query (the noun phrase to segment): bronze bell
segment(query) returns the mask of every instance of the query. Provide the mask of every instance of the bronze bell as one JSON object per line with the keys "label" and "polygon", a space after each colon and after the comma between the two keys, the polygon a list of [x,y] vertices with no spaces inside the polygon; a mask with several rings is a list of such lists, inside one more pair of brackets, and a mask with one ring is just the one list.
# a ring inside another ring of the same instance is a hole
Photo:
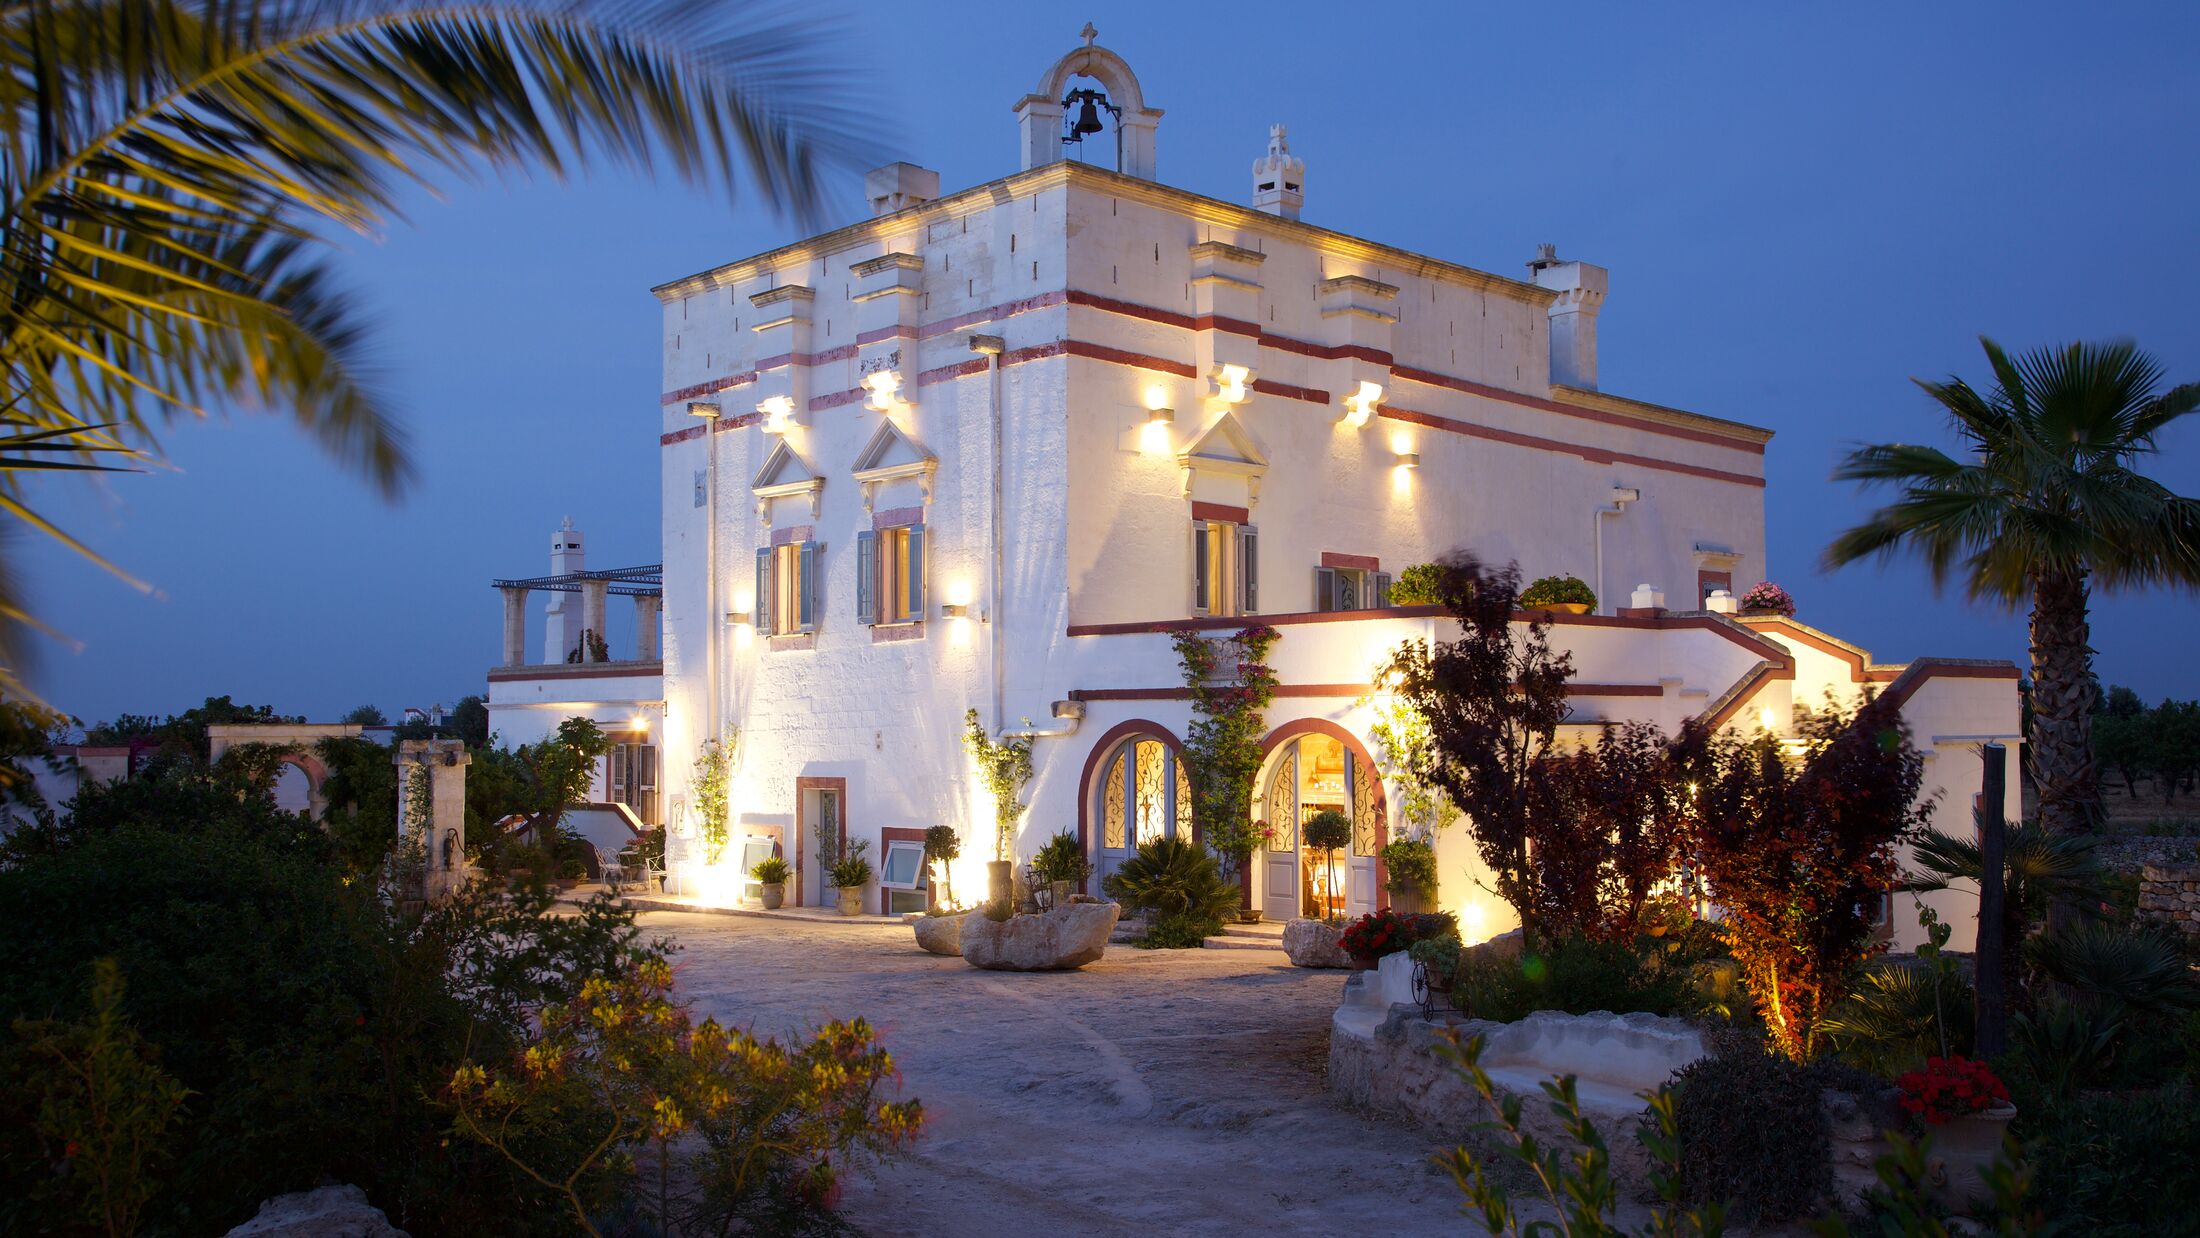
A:
{"label": "bronze bell", "polygon": [[1095,102],[1092,98],[1086,97],[1082,102],[1078,118],[1073,129],[1073,133],[1080,141],[1085,135],[1100,133],[1103,128]]}

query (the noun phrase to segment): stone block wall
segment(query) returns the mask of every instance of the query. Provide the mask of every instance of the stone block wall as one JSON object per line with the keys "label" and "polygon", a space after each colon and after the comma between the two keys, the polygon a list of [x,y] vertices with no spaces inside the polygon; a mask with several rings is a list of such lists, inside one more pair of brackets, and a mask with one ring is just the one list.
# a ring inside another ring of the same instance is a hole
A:
{"label": "stone block wall", "polygon": [[2141,916],[2169,924],[2187,935],[2200,935],[2200,864],[2149,864],[2142,867],[2138,906]]}

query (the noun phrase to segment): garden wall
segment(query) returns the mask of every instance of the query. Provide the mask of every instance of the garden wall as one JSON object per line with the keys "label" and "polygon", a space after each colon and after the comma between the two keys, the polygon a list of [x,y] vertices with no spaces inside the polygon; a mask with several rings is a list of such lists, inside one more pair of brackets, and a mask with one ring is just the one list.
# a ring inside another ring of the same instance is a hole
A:
{"label": "garden wall", "polygon": [[2171,925],[2187,935],[2200,935],[2200,864],[2148,864],[2142,867],[2138,907],[2141,916]]}

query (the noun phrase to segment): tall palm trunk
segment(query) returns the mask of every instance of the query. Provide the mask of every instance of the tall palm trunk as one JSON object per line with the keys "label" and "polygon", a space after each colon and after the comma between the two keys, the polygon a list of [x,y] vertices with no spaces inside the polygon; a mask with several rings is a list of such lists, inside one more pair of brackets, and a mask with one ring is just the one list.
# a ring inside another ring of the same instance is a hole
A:
{"label": "tall palm trunk", "polygon": [[2097,689],[2091,673],[2087,573],[2080,571],[2042,571],[2033,576],[2033,605],[2030,624],[2030,651],[2033,670],[2031,743],[2042,818],[2049,829],[2058,833],[2083,833],[2092,830],[2104,816],[2091,732]]}

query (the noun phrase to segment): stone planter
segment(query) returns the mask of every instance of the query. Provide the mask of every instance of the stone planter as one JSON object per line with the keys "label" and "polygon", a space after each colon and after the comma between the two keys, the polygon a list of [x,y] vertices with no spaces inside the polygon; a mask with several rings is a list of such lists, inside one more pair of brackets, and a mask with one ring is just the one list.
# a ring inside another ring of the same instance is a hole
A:
{"label": "stone planter", "polygon": [[1014,900],[1014,864],[1008,861],[990,861],[986,865],[988,888],[987,903],[995,903]]}
{"label": "stone planter", "polygon": [[1050,907],[1065,907],[1069,905],[1074,891],[1074,883],[1066,880],[1056,880],[1049,883]]}
{"label": "stone planter", "polygon": [[961,940],[965,921],[973,912],[952,915],[926,916],[915,920],[913,926],[917,943],[923,950],[935,955],[959,957],[962,953]]}
{"label": "stone planter", "polygon": [[1985,1111],[1956,1117],[1932,1132],[1927,1155],[1926,1193],[1952,1210],[1962,1213],[1972,1199],[1990,1198],[1991,1192],[1984,1175],[2001,1150],[2007,1127],[2018,1111],[2014,1106],[2005,1104]]}
{"label": "stone planter", "polygon": [[862,887],[836,887],[837,905],[838,913],[843,916],[855,916],[862,913]]}
{"label": "stone planter", "polygon": [[1390,908],[1400,914],[1419,914],[1433,908],[1426,906],[1420,886],[1410,882],[1403,882],[1390,891]]}
{"label": "stone planter", "polygon": [[1249,925],[1262,923],[1263,917],[1263,910],[1256,908],[1245,908],[1239,910],[1236,915],[1238,923]]}
{"label": "stone planter", "polygon": [[760,887],[762,906],[767,909],[780,909],[784,903],[784,883],[762,883]]}
{"label": "stone planter", "polygon": [[1102,958],[1121,909],[1113,902],[1074,903],[1037,915],[1016,915],[1003,922],[978,913],[964,917],[959,945],[962,957],[972,965],[987,970],[1042,971],[1074,970]]}
{"label": "stone planter", "polygon": [[1309,968],[1349,968],[1353,963],[1336,944],[1343,931],[1342,926],[1332,925],[1318,919],[1293,919],[1284,925],[1283,944],[1293,966]]}

